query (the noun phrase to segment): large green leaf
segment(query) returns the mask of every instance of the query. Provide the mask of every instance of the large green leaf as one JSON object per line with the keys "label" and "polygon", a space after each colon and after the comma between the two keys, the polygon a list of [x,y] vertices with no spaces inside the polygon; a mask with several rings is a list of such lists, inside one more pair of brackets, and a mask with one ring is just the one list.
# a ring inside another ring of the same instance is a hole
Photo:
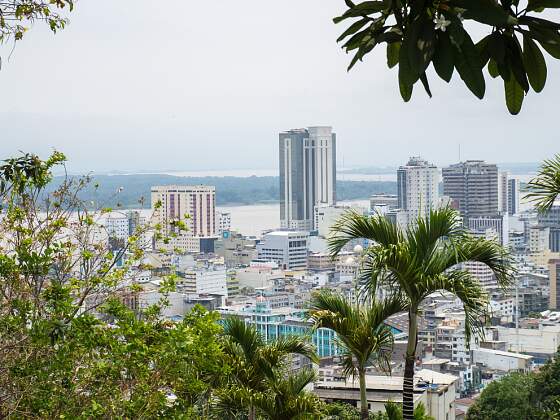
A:
{"label": "large green leaf", "polygon": [[484,98],[485,90],[485,83],[479,56],[477,50],[468,33],[461,28],[464,33],[463,36],[464,37],[463,42],[460,46],[453,45],[454,55],[454,64],[461,78],[472,93],[480,99]]}
{"label": "large green leaf", "polygon": [[518,82],[525,92],[529,92],[529,83],[526,72],[523,60],[522,50],[518,40],[515,34],[514,36],[506,38],[507,42],[507,59],[510,65],[512,73]]}
{"label": "large green leaf", "polygon": [[511,77],[509,81],[504,81],[504,87],[506,103],[508,109],[511,114],[514,115],[518,114],[520,112],[525,94],[522,87],[520,86],[515,77]]}
{"label": "large green leaf", "polygon": [[453,53],[453,49],[448,33],[439,31],[437,37],[437,47],[433,57],[433,65],[438,75],[447,82],[451,80],[454,68]]}
{"label": "large green leaf", "polygon": [[547,75],[547,69],[544,57],[537,44],[528,36],[524,34],[523,41],[523,59],[528,78],[532,88],[537,92],[541,92],[545,86]]}
{"label": "large green leaf", "polygon": [[541,45],[548,53],[550,55],[555,58],[560,59],[560,35],[556,32],[557,31],[533,27],[530,27],[530,31],[521,31],[525,34],[538,41]]}
{"label": "large green leaf", "polygon": [[399,72],[398,76],[399,82],[399,87],[401,95],[404,101],[407,102],[410,100],[412,93],[414,81],[413,80],[415,76],[412,73],[409,61],[408,53],[406,47],[408,44],[403,40],[399,53]]}
{"label": "large green leaf", "polygon": [[432,95],[432,94],[430,89],[428,80],[425,72],[420,76],[420,80],[426,92],[431,99]]}
{"label": "large green leaf", "polygon": [[389,68],[392,68],[399,63],[399,55],[401,44],[400,42],[393,42],[395,43],[391,43],[387,44],[387,64]]}
{"label": "large green leaf", "polygon": [[508,13],[493,0],[453,0],[449,3],[458,8],[466,9],[462,16],[466,19],[471,19],[488,25],[502,27],[517,24],[517,19]]}
{"label": "large green leaf", "polygon": [[528,2],[527,11],[534,11],[543,8],[560,8],[560,0],[529,0]]}
{"label": "large green leaf", "polygon": [[354,34],[358,31],[366,24],[371,21],[368,19],[364,18],[352,24],[347,30],[343,32],[337,40],[338,43],[348,36]]}
{"label": "large green leaf", "polygon": [[498,77],[500,74],[498,68],[498,66],[495,60],[491,58],[488,63],[488,71],[491,77],[494,78]]}
{"label": "large green leaf", "polygon": [[333,19],[333,21],[335,24],[340,22],[348,18],[364,16],[375,13],[383,11],[387,6],[384,2],[380,1],[367,1],[356,5],[347,11],[342,15]]}

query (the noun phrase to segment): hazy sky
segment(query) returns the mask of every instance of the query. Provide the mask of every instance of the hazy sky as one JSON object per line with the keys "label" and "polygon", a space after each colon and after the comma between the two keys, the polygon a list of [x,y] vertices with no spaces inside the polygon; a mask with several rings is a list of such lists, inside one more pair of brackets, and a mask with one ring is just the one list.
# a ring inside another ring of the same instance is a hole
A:
{"label": "hazy sky", "polygon": [[8,156],[22,149],[46,155],[53,147],[68,154],[71,170],[106,170],[171,169],[184,170],[277,167],[277,135],[280,130],[311,125],[332,125],[338,136],[338,166],[379,166],[403,164],[409,155],[419,154],[440,165],[458,160],[460,143],[463,158],[481,158],[496,162],[535,162],[560,151],[558,131],[560,80],[560,63],[549,60],[549,79],[543,94],[528,94],[521,116],[513,117],[506,112],[500,80],[489,80],[486,99],[480,102],[463,86],[455,72],[450,88],[431,75],[433,99],[429,99],[418,84],[410,104],[403,103],[398,93],[396,68],[390,71],[385,66],[385,49],[380,49],[348,74],[346,70],[349,58],[334,42],[345,26],[334,25],[331,19],[345,10],[343,0],[286,0],[279,2],[248,0],[215,0],[211,1],[171,0],[156,2],[144,0],[79,0],[67,29],[55,35],[37,24],[19,44],[8,62],[6,46],[2,49],[3,65],[0,75],[0,156]]}

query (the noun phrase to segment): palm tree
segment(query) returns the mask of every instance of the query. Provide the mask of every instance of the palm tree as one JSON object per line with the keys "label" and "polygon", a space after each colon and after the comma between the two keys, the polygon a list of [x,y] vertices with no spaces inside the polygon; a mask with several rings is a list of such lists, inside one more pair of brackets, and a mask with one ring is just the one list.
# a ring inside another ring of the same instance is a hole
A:
{"label": "palm tree", "polygon": [[270,398],[271,384],[275,384],[285,376],[291,355],[295,354],[307,357],[314,362],[319,361],[314,348],[305,337],[290,336],[273,340],[266,342],[260,333],[252,326],[246,324],[242,319],[235,317],[224,320],[224,334],[226,338],[224,346],[225,352],[230,359],[233,369],[230,387],[217,393],[218,400],[217,404],[219,411],[229,410],[228,415],[232,418],[239,409],[248,409],[250,419],[255,419],[255,403],[266,397]]}
{"label": "palm tree", "polygon": [[329,245],[331,253],[334,257],[351,241],[357,238],[364,238],[374,243],[364,252],[360,278],[362,291],[373,296],[381,289],[395,294],[405,300],[409,326],[403,385],[403,419],[413,420],[413,386],[414,366],[418,337],[418,313],[423,300],[429,295],[438,291],[449,291],[462,301],[465,314],[465,334],[469,342],[472,335],[482,336],[484,323],[488,309],[488,298],[479,281],[467,270],[461,267],[461,263],[472,262],[482,263],[492,270],[500,286],[505,287],[511,283],[513,271],[510,258],[506,250],[496,242],[470,236],[463,227],[457,212],[449,208],[443,208],[432,212],[406,229],[401,228],[381,215],[369,217],[353,212],[346,213],[334,226]]}
{"label": "palm tree", "polygon": [[305,390],[305,387],[316,380],[316,374],[314,370],[310,369],[303,369],[298,372],[279,378],[270,384],[270,388],[272,392],[268,395],[261,393],[254,399],[254,405],[267,419],[274,420],[288,420],[318,418],[322,412],[323,404],[314,394]]}
{"label": "palm tree", "polygon": [[548,210],[553,206],[555,201],[560,195],[560,154],[557,154],[553,159],[545,160],[536,178],[533,179],[527,184],[530,192],[527,196],[528,200],[535,202],[535,206],[540,212],[544,212]]}
{"label": "palm tree", "polygon": [[314,323],[314,328],[329,328],[337,334],[338,341],[344,349],[344,373],[346,377],[358,377],[360,387],[361,419],[368,419],[368,408],[366,394],[366,367],[373,362],[388,371],[390,367],[389,362],[393,344],[393,335],[390,328],[383,322],[391,315],[406,310],[403,300],[397,296],[390,300],[379,302],[373,299],[368,299],[362,304],[353,304],[346,299],[327,290],[323,290],[312,297],[310,305],[310,316]]}

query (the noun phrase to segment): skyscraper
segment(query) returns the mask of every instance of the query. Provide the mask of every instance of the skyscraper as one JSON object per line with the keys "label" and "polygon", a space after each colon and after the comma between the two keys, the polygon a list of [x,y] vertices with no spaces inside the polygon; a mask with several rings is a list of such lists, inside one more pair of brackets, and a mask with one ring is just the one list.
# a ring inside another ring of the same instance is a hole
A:
{"label": "skyscraper", "polygon": [[[215,186],[194,186],[168,185],[166,186],[152,186],[151,191],[151,204],[155,219],[162,227],[162,235],[167,236],[173,233],[176,237],[171,237],[168,245],[160,241],[156,246],[170,249],[179,248],[188,252],[213,252],[213,243],[216,237],[215,192]],[[183,221],[187,227],[187,231],[180,231],[172,222]]]}
{"label": "skyscraper", "polygon": [[310,127],[306,129],[294,129],[279,134],[280,201],[280,211],[281,227],[289,229],[313,230],[313,218],[315,206],[333,206],[336,202],[336,136],[331,127]]}
{"label": "skyscraper", "polygon": [[549,309],[556,310],[560,309],[560,259],[551,259],[549,262],[549,282],[550,290],[549,305]]}
{"label": "skyscraper", "polygon": [[430,210],[438,205],[439,199],[439,193],[438,189],[439,179],[439,172],[436,166],[419,157],[411,157],[406,165],[400,167],[397,171],[397,206],[406,212],[407,218],[409,223],[415,220],[419,217],[423,217],[429,214]]}
{"label": "skyscraper", "polygon": [[443,193],[451,198],[453,204],[460,212],[462,217],[466,219],[480,217],[493,217],[499,214],[498,195],[498,170],[496,164],[489,164],[479,160],[472,160],[452,165],[442,170],[443,180]]}
{"label": "skyscraper", "polygon": [[520,193],[519,180],[514,178],[508,178],[508,208],[507,210],[509,215],[517,214],[520,210],[519,208],[520,204]]}

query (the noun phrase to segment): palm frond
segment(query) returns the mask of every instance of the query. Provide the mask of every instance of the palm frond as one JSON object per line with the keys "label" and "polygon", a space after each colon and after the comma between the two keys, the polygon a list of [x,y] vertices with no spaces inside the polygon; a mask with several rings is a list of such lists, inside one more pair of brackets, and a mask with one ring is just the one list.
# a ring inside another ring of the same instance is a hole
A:
{"label": "palm frond", "polygon": [[262,354],[269,358],[272,361],[281,359],[288,355],[293,354],[300,355],[309,358],[313,363],[318,363],[318,359],[314,345],[310,342],[310,336],[289,336],[281,337],[271,342],[262,349]]}
{"label": "palm frond", "polygon": [[528,184],[528,188],[530,192],[526,197],[530,202],[535,203],[535,206],[539,212],[546,212],[553,206],[555,201],[560,194],[560,154],[557,154],[554,158],[544,161],[536,178],[533,178]]}
{"label": "palm frond", "polygon": [[264,345],[264,341],[262,337],[254,327],[247,325],[243,319],[236,317],[229,317],[224,320],[223,327],[224,327],[223,331],[225,336],[234,343],[237,343],[243,350],[246,359],[251,360],[254,358],[259,348]]}
{"label": "palm frond", "polygon": [[403,240],[403,233],[397,225],[392,223],[382,215],[366,216],[360,214],[353,210],[347,212],[341,216],[331,229],[331,234],[328,241],[329,250],[332,256],[336,256],[350,241],[357,239],[366,239],[384,245],[396,244]]}

